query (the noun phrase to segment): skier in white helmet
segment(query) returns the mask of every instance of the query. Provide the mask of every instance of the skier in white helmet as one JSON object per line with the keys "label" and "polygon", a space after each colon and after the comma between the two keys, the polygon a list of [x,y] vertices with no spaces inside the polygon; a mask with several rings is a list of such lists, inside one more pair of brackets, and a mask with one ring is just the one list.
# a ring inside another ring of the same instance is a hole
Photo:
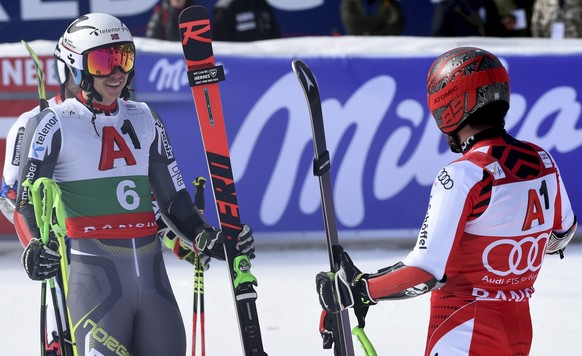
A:
{"label": "skier in white helmet", "polygon": [[[40,122],[34,131],[28,157],[24,162],[20,176],[32,182],[41,177],[51,177],[60,187],[66,218],[66,228],[71,244],[69,291],[67,298],[79,355],[185,355],[186,340],[183,322],[165,270],[160,241],[156,235],[158,229],[151,202],[151,191],[155,196],[163,219],[190,249],[203,255],[224,259],[223,233],[207,224],[194,205],[181,177],[165,128],[159,117],[145,103],[126,100],[129,95],[128,87],[134,75],[135,49],[132,36],[127,27],[116,17],[100,13],[90,13],[75,20],[66,30],[61,43],[61,54],[76,84],[81,90],[78,96],[42,112],[34,118]],[[25,189],[19,189],[17,211],[22,214],[33,237],[23,255],[22,262],[29,277],[35,281],[50,278],[58,273],[58,255],[53,244],[43,245],[38,238],[39,234]],[[251,228],[245,225],[237,239],[240,252],[254,258],[254,241]]]}
{"label": "skier in white helmet", "polygon": [[[24,147],[24,138],[25,128],[29,120],[40,112],[40,105],[20,115],[10,128],[6,140],[5,164],[3,168],[2,187],[0,194],[0,209],[6,218],[14,224],[14,210],[18,187],[18,175],[20,163],[26,154]],[[55,106],[68,98],[75,97],[80,89],[74,83],[64,63],[60,57],[59,39],[54,52],[54,62],[56,78],[60,86],[59,90],[55,96],[47,100],[48,106]],[[53,301],[51,300],[47,302],[46,321],[46,333],[47,337],[45,348],[47,356],[57,356],[61,354]],[[27,229],[20,229],[25,225],[23,221],[19,221],[17,213],[15,226],[18,237],[23,247],[27,246],[31,238]],[[61,292],[57,284],[55,285],[58,297]],[[65,315],[60,313],[63,321]],[[59,310],[63,310],[62,305]]]}

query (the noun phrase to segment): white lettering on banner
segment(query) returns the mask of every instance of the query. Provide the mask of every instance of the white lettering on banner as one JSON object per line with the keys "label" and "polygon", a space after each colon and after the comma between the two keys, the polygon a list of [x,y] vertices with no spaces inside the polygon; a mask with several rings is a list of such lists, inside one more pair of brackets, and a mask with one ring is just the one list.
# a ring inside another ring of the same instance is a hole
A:
{"label": "white lettering on banner", "polygon": [[[328,149],[332,154],[332,165],[337,172],[334,188],[334,196],[338,221],[346,227],[357,227],[366,214],[363,196],[363,180],[365,164],[369,165],[371,141],[380,139],[384,142],[379,157],[374,164],[373,193],[378,200],[387,200],[395,196],[413,181],[423,186],[431,186],[440,168],[456,158],[443,140],[443,136],[436,128],[432,117],[420,102],[410,99],[396,103],[396,116],[389,119],[403,120],[403,125],[389,132],[376,132],[392,104],[397,86],[393,78],[388,76],[379,76],[369,80],[354,92],[343,105],[334,98],[323,100],[322,108],[326,122],[333,119],[333,125],[326,124]],[[231,150],[233,169],[241,180],[249,162],[261,131],[278,110],[288,110],[289,119],[279,156],[261,202],[260,219],[266,225],[273,225],[279,222],[288,207],[297,177],[289,172],[297,172],[301,155],[306,146],[311,144],[311,134],[305,121],[307,116],[304,96],[297,88],[296,78],[291,73],[278,80],[259,98],[246,117],[233,141]],[[524,97],[512,92],[512,108],[507,117],[507,130],[519,124],[527,111],[526,120],[533,120],[523,126],[515,135],[520,138],[542,143],[548,150],[555,148],[564,154],[582,146],[582,129],[575,127],[580,114],[580,104],[576,99],[575,90],[568,87],[557,87],[542,95],[528,112]],[[320,208],[320,201],[317,182],[312,176],[310,171],[302,179],[300,198],[300,208],[303,213],[310,214]],[[342,161],[334,162],[333,153],[337,151],[337,145],[347,132],[356,128]],[[557,113],[551,129],[546,131],[539,131],[545,117]],[[403,160],[403,153],[413,147],[413,151],[407,160]],[[416,140],[412,134],[422,129],[420,137]],[[362,108],[366,108],[364,121],[362,117]]]}
{"label": "white lettering on banner", "polygon": [[[520,129],[518,136],[531,140],[547,150],[554,148],[559,152],[563,153],[575,150],[576,148],[580,147],[582,140],[582,128],[577,127],[581,118],[582,106],[577,97],[582,93],[577,93],[574,88],[562,86],[553,88],[542,95],[531,107],[527,113],[527,117],[523,121],[523,125]],[[552,118],[555,114],[555,119],[548,131],[541,131],[540,128],[548,118]],[[512,92],[512,101],[514,96]]]}
{"label": "white lettering on banner", "polygon": [[324,5],[324,0],[295,0],[291,1],[287,0],[269,0],[268,3],[274,8],[287,11],[299,11],[312,9],[320,6]]}
{"label": "white lettering on banner", "polygon": [[183,60],[179,60],[171,64],[166,58],[162,58],[155,63],[148,77],[148,81],[152,83],[156,83],[156,90],[161,91],[165,89],[170,89],[177,92],[182,87],[188,85],[188,80],[185,69],[185,65]]}
{"label": "white lettering on banner", "polygon": [[26,0],[20,0],[21,12],[21,18],[26,21],[35,20],[64,19],[78,17],[79,13],[78,1],[65,0],[61,1]]}
{"label": "white lettering on banner", "polygon": [[[21,19],[25,21],[65,19],[75,19],[81,15],[79,6],[80,0],[63,0],[59,1],[41,0],[20,0],[21,15]],[[116,16],[127,16],[138,15],[150,11],[160,0],[91,0],[89,3],[90,12],[101,12],[110,14]],[[0,20],[8,21],[9,17],[0,5]]]}
{"label": "white lettering on banner", "polygon": [[[36,67],[34,61],[30,58],[5,58],[0,61],[2,77],[2,81],[1,85],[5,87],[14,86],[31,86],[36,87],[38,83]],[[58,85],[55,74],[52,56],[47,58],[39,58],[45,81],[47,85],[54,86]]]}
{"label": "white lettering on banner", "polygon": [[[338,222],[347,227],[357,227],[366,216],[363,187],[372,185],[374,198],[383,201],[391,199],[413,182],[429,188],[441,168],[459,156],[450,151],[426,106],[425,101],[414,99],[394,100],[399,85],[392,76],[383,75],[371,78],[354,91],[343,103],[334,98],[325,99],[322,104],[328,147],[331,154],[334,177],[334,196]],[[276,114],[282,111],[289,113],[284,135],[280,140],[279,154],[261,200],[260,213],[261,222],[268,226],[277,224],[289,207],[296,186],[300,186],[299,208],[303,214],[312,214],[321,207],[318,183],[310,171],[299,170],[305,150],[313,145],[305,99],[293,73],[288,73],[272,84],[257,100],[244,119],[231,145],[232,164],[238,180],[243,178],[254,151],[259,149],[261,133]],[[555,149],[561,153],[567,153],[582,146],[582,128],[576,127],[582,111],[575,88],[561,86],[550,89],[528,105],[523,95],[513,92],[511,109],[506,117],[506,129],[519,128],[515,136],[538,143],[548,150]],[[159,59],[147,80],[156,84],[156,90],[175,90],[188,84],[182,63],[169,64],[168,59]],[[340,142],[347,146],[340,162],[333,159]],[[364,182],[364,169],[373,173],[372,182]],[[387,120],[393,122],[388,130],[381,130],[381,124]],[[372,144],[380,148],[379,155],[375,156],[378,148],[372,153]],[[550,117],[554,118],[549,124],[545,121]],[[388,117],[388,111],[396,113]]]}
{"label": "white lettering on banner", "polygon": [[91,12],[102,12],[117,16],[128,16],[141,14],[150,11],[160,0],[91,0],[90,3]]}
{"label": "white lettering on banner", "polygon": [[[25,85],[27,85],[38,84],[37,76],[38,78],[37,72],[36,65],[32,59],[28,59],[30,60],[25,60],[25,67],[24,71],[25,79]],[[41,72],[43,70],[43,66],[41,62],[40,64],[41,68]]]}
{"label": "white lettering on banner", "polygon": [[[415,177],[426,185],[432,184],[436,173],[449,159],[433,159],[441,137],[435,127],[425,127],[423,137],[418,141],[410,142],[409,128],[399,128],[393,132],[379,132],[378,129],[393,101],[397,86],[395,80],[388,76],[379,76],[369,80],[354,92],[343,105],[335,99],[327,99],[322,104],[325,121],[333,119],[333,125],[326,125],[328,149],[332,154],[332,165],[337,172],[334,184],[334,195],[338,221],[346,226],[353,227],[359,225],[365,216],[365,209],[363,195],[364,166],[371,163],[369,153],[372,143],[380,137],[391,135],[386,141],[389,149],[384,148],[374,171],[374,196],[386,199],[395,195]],[[275,113],[280,110],[288,110],[289,120],[279,156],[261,202],[260,217],[263,224],[272,225],[278,223],[287,208],[297,178],[288,172],[297,172],[306,145],[311,145],[311,134],[306,120],[308,116],[304,95],[297,88],[296,78],[290,73],[273,84],[262,96],[248,114],[232,144],[233,170],[243,176],[260,132]],[[311,215],[321,207],[317,181],[308,170],[302,180],[299,202],[301,212]],[[423,122],[422,105],[411,100],[406,100],[397,105],[397,113],[417,125]],[[417,159],[403,168],[398,165],[402,153],[407,145],[422,147],[422,151],[415,154]],[[333,155],[346,132],[354,130],[349,146],[341,162],[333,161]],[[385,186],[394,184],[400,188],[387,191]],[[403,177],[394,172],[409,171],[410,175]],[[395,156],[393,160],[382,162],[382,157]],[[366,108],[365,120],[362,119],[362,108]],[[433,147],[426,147],[426,143],[432,143]]]}
{"label": "white lettering on banner", "polygon": [[2,63],[2,85],[7,86],[13,83],[18,86],[22,86],[24,81],[23,76],[23,65],[22,61],[13,62],[8,59],[3,59],[1,63]]}

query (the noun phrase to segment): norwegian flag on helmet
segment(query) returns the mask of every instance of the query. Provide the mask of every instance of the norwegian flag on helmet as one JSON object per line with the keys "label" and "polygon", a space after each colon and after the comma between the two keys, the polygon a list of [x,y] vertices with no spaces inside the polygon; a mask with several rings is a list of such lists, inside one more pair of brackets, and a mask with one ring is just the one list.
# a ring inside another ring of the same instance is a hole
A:
{"label": "norwegian flag on helmet", "polygon": [[119,40],[120,36],[119,38],[119,34],[111,34],[111,39],[114,40]]}

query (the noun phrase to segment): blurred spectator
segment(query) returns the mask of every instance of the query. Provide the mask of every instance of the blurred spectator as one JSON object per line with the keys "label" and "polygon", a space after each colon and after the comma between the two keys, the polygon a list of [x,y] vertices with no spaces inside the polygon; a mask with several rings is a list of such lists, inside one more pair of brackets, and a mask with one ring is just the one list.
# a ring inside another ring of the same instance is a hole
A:
{"label": "blurred spectator", "polygon": [[534,5],[532,19],[532,25],[531,29],[533,37],[571,38],[578,38],[582,37],[582,0],[535,0]]}
{"label": "blurred spectator", "polygon": [[162,3],[154,7],[152,16],[148,24],[146,32],[146,37],[172,41],[180,41],[180,38],[178,24],[179,16],[182,10],[196,3],[192,0],[162,0]]}
{"label": "blurred spectator", "polygon": [[495,0],[502,22],[508,32],[508,36],[512,36],[527,37],[531,36],[531,21],[533,10],[533,6],[534,0]]}
{"label": "blurred spectator", "polygon": [[347,35],[366,35],[373,36],[396,35],[401,35],[405,28],[405,18],[403,10],[399,0],[342,0],[340,6],[341,18]]}
{"label": "blurred spectator", "polygon": [[504,37],[510,35],[502,21],[496,4],[494,0],[442,0],[435,5],[435,10],[433,18],[433,24],[432,35],[444,37],[479,36]]}
{"label": "blurred spectator", "polygon": [[219,0],[215,5],[213,11],[213,39],[217,41],[247,42],[252,41],[279,38],[281,37],[279,26],[274,14],[273,10],[266,0]]}

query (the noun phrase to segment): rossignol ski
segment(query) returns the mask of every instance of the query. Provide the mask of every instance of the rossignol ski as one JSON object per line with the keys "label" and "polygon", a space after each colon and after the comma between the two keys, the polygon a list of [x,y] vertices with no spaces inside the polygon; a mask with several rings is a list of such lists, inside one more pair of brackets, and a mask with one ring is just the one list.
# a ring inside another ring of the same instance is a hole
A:
{"label": "rossignol ski", "polygon": [[[314,76],[308,66],[300,60],[296,59],[292,63],[292,67],[306,96],[311,120],[315,156],[313,164],[313,174],[318,177],[319,181],[322,205],[322,210],[325,228],[328,252],[331,271],[335,272],[339,270],[341,249],[338,236],[332,190],[332,184],[330,172],[330,158],[326,143],[319,90]],[[347,310],[332,314],[332,329],[334,340],[334,355],[354,355],[354,350],[350,332],[349,314]]]}
{"label": "rossignol ski", "polygon": [[211,35],[210,20],[206,9],[201,6],[191,6],[182,11],[179,20],[179,28],[186,65],[188,79],[192,91],[207,162],[212,190],[216,204],[217,213],[221,228],[226,237],[224,247],[230,275],[242,344],[245,355],[262,356],[266,354],[263,349],[262,340],[256,304],[257,294],[254,288],[257,284],[257,280],[251,273],[251,264],[249,258],[236,250],[237,236],[242,230],[237,199],[231,166],[229,148],[222,108],[218,82],[224,79],[224,67],[215,65]]}

